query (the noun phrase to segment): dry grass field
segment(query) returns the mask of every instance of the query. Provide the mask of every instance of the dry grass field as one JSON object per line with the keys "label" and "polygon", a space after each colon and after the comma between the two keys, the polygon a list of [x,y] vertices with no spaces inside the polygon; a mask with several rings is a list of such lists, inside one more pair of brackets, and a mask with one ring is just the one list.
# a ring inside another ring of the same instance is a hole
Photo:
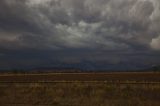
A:
{"label": "dry grass field", "polygon": [[66,81],[100,81],[117,82],[124,82],[128,81],[133,82],[160,82],[160,73],[148,72],[112,72],[108,73],[52,73],[34,74],[1,74],[0,77],[0,82],[49,82]]}
{"label": "dry grass field", "polygon": [[6,74],[0,75],[0,106],[160,106],[160,73],[54,73],[50,74]]}

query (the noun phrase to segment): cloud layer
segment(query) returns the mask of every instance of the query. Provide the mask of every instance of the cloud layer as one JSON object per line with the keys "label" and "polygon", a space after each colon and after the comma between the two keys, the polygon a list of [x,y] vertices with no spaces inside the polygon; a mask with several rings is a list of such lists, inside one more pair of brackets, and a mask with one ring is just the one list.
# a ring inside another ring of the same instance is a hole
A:
{"label": "cloud layer", "polygon": [[[160,0],[0,0],[0,48],[6,50],[25,50],[29,49],[34,50],[48,50],[55,51],[60,50],[64,51],[71,50],[78,50],[83,51],[90,50],[96,52],[103,52],[104,57],[109,55],[105,52],[102,51],[117,52],[121,51],[122,54],[129,53],[134,54],[134,52],[149,51],[152,55],[160,51]],[[99,54],[94,57],[99,57]],[[107,61],[111,61],[111,59]]]}

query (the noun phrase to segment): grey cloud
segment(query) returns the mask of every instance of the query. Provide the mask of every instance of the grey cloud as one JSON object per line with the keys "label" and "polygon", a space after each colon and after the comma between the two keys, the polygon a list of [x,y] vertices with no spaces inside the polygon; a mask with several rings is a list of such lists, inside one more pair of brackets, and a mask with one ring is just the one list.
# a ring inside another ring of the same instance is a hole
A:
{"label": "grey cloud", "polygon": [[151,44],[150,44],[152,48],[156,50],[160,50],[160,35],[159,37],[152,39],[152,40]]}
{"label": "grey cloud", "polygon": [[[108,51],[104,53],[102,58],[97,57],[95,60],[102,59],[107,55],[109,51],[113,52],[123,51],[125,55],[125,53],[129,51],[136,52],[147,51],[156,52],[160,50],[160,37],[159,39],[160,31],[160,4],[159,0],[0,0],[0,49],[15,50],[22,50],[26,49],[37,50],[45,50],[54,51],[58,50],[62,51],[71,50],[80,50],[82,51],[93,50],[93,52],[100,51]],[[79,59],[75,52],[75,59],[73,56],[73,60]],[[111,59],[107,60],[106,61],[111,61]],[[69,58],[61,56],[64,58]],[[120,60],[121,58],[117,59]]]}
{"label": "grey cloud", "polygon": [[[103,44],[108,48],[120,48],[119,47],[115,47],[120,43],[126,47],[132,46],[128,42],[132,42],[139,43],[139,45],[149,46],[152,39],[160,32],[153,31],[153,27],[159,27],[159,24],[155,23],[151,20],[151,16],[155,21],[154,17],[157,17],[155,11],[158,11],[155,4],[156,0],[145,0],[147,1],[139,0],[119,0],[121,1],[113,0],[99,0],[101,1],[93,0],[81,0],[83,1],[75,0],[29,0],[23,0],[20,2],[16,0],[11,1],[7,0],[1,0],[1,9],[0,13],[1,15],[0,19],[1,23],[0,29],[12,33],[15,31],[20,34],[11,36],[17,36],[16,42],[18,41],[25,44],[21,45],[27,45],[31,46],[30,44],[36,45],[35,47],[41,46],[39,47],[47,47],[45,46],[52,47],[58,46],[62,47],[66,47],[67,45],[70,47],[91,47],[89,48],[95,47],[99,47]],[[115,40],[113,38],[118,39],[125,39],[121,41],[128,40],[125,42],[118,42]],[[101,23],[99,26],[93,29],[93,28],[97,23]],[[110,36],[112,39],[107,40]],[[154,33],[156,35],[150,35]],[[100,41],[98,39],[104,39]],[[85,24],[81,26],[78,25]],[[8,34],[4,36],[9,36]],[[147,31],[150,29],[151,31]]]}

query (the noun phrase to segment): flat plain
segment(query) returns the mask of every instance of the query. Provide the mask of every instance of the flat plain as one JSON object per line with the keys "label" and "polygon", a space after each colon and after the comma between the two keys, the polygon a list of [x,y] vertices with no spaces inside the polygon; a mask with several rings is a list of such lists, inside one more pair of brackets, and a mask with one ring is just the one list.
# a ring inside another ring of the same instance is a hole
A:
{"label": "flat plain", "polygon": [[53,82],[70,81],[100,81],[117,82],[124,82],[128,81],[133,82],[160,82],[160,73],[148,72],[107,72],[109,73],[105,72],[107,73],[52,73],[34,74],[1,74],[0,77],[0,82],[23,82],[21,83],[30,82]]}
{"label": "flat plain", "polygon": [[0,106],[160,106],[160,73],[148,72],[110,72],[108,73],[54,73],[32,74],[0,74]]}

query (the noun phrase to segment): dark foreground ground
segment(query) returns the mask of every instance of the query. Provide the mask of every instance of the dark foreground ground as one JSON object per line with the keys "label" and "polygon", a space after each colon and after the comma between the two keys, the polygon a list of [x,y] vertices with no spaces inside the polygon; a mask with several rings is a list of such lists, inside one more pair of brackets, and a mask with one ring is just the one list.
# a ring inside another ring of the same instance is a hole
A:
{"label": "dark foreground ground", "polygon": [[29,75],[20,74],[16,75],[12,74],[6,74],[0,75],[0,106],[160,106],[160,73],[78,73],[80,74],[74,73],[54,73],[52,74],[27,74]]}

